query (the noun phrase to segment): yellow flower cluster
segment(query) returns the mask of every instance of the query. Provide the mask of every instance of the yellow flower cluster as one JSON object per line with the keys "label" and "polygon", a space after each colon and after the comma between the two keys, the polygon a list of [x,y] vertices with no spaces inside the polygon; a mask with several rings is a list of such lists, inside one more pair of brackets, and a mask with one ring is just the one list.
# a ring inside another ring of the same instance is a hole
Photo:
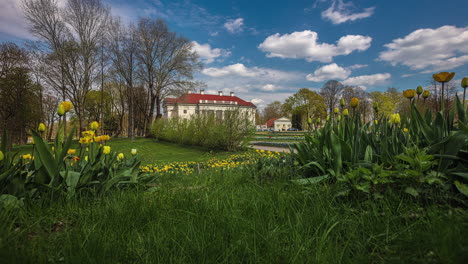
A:
{"label": "yellow flower cluster", "polygon": [[82,133],[83,137],[80,138],[79,141],[80,144],[88,144],[93,142],[97,142],[97,143],[110,140],[110,136],[108,135],[95,136],[95,131],[91,130],[87,130],[89,131],[83,131]]}
{"label": "yellow flower cluster", "polygon": [[180,173],[188,175],[196,172],[199,170],[213,170],[217,171],[228,170],[253,164],[261,158],[273,159],[277,159],[281,158],[281,154],[279,152],[275,152],[262,150],[257,150],[254,152],[248,152],[241,154],[232,155],[225,159],[213,158],[207,161],[201,162],[196,162],[192,161],[188,162],[177,162],[165,163],[143,166],[140,167],[141,172],[165,174],[163,173],[172,174],[178,174]]}

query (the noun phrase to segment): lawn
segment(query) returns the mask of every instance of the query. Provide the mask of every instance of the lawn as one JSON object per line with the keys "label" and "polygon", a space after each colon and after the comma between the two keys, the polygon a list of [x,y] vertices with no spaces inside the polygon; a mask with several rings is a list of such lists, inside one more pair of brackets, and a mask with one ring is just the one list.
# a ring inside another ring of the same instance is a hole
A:
{"label": "lawn", "polygon": [[[187,161],[204,161],[214,157],[224,158],[234,153],[221,151],[213,151],[202,147],[181,145],[169,142],[159,141],[149,138],[136,138],[133,143],[128,139],[121,139],[111,139],[108,143],[114,151],[123,153],[126,155],[131,155],[131,149],[137,149],[139,155],[143,165],[158,162]],[[18,151],[19,154],[32,153],[32,145],[27,145],[25,146],[15,147],[12,151]],[[71,147],[78,148],[78,143],[76,143]]]}
{"label": "lawn", "polygon": [[466,238],[468,213],[465,209],[446,204],[443,200],[439,203],[425,204],[424,200],[415,200],[408,196],[389,195],[380,200],[336,199],[333,185],[324,184],[304,187],[280,178],[272,181],[261,182],[253,178],[249,169],[223,173],[206,173],[201,175],[160,177],[151,189],[131,189],[124,191],[115,191],[101,198],[90,200],[85,197],[72,201],[56,200],[49,205],[31,205],[21,213],[0,214],[0,258],[3,263],[240,263],[464,263],[468,256],[468,242]]}

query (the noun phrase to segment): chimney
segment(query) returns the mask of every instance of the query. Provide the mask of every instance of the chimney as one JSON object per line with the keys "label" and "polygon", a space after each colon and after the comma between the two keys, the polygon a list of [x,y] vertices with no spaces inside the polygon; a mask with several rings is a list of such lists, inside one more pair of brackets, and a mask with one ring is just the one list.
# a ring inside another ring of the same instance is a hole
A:
{"label": "chimney", "polygon": [[188,94],[192,94],[192,91],[190,90],[188,90]]}
{"label": "chimney", "polygon": [[230,96],[233,97],[234,97],[234,92],[230,92]]}
{"label": "chimney", "polygon": [[218,95],[221,96],[223,96],[223,92],[222,91],[218,91]]}
{"label": "chimney", "polygon": [[206,90],[202,89],[200,91],[201,96],[202,95],[204,95],[204,91]]}

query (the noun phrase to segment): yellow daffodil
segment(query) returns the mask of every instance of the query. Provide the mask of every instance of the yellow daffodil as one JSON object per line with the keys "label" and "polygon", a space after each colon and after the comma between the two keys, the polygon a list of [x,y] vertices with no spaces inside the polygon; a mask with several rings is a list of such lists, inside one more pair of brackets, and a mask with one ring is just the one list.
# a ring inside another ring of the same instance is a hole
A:
{"label": "yellow daffodil", "polygon": [[359,99],[354,97],[355,98],[351,98],[350,105],[352,108],[356,108],[359,104]]}
{"label": "yellow daffodil", "polygon": [[38,131],[41,132],[42,132],[46,131],[46,127],[45,124],[41,123],[40,123],[38,127]]}
{"label": "yellow daffodil", "polygon": [[132,155],[136,155],[137,153],[137,149],[132,149],[131,152]]}
{"label": "yellow daffodil", "polygon": [[99,123],[97,121],[93,121],[90,125],[91,130],[97,130],[99,127]]}
{"label": "yellow daffodil", "polygon": [[343,112],[343,116],[348,116],[349,114],[349,110],[348,109],[344,109]]}
{"label": "yellow daffodil", "polygon": [[4,160],[4,156],[5,157],[3,152],[0,150],[0,161]]}
{"label": "yellow daffodil", "polygon": [[443,83],[448,82],[454,77],[455,73],[453,71],[452,73],[446,72],[439,72],[441,73],[433,74],[433,79],[437,82]]}
{"label": "yellow daffodil", "polygon": [[107,154],[106,155],[110,153],[111,149],[111,147],[109,146],[104,146],[103,149],[103,154]]}
{"label": "yellow daffodil", "polygon": [[404,91],[403,92],[403,96],[411,100],[416,95],[416,91],[413,89],[409,89]]}
{"label": "yellow daffodil", "polygon": [[76,149],[68,149],[67,154],[70,155],[74,155],[76,153]]}

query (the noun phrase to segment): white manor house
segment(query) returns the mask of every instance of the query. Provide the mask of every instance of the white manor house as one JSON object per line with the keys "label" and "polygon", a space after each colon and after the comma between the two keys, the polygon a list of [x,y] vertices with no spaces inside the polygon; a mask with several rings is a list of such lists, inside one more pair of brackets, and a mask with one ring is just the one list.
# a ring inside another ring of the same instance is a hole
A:
{"label": "white manor house", "polygon": [[253,103],[245,101],[234,95],[234,91],[229,94],[231,95],[225,95],[219,90],[218,95],[212,94],[205,94],[204,90],[200,90],[200,93],[193,93],[190,91],[186,94],[183,95],[178,98],[166,98],[163,103],[164,118],[180,117],[178,118],[190,118],[193,114],[208,113],[214,114],[219,118],[224,118],[224,113],[227,111],[233,111],[238,110],[247,114],[252,123],[255,124],[256,107]]}

